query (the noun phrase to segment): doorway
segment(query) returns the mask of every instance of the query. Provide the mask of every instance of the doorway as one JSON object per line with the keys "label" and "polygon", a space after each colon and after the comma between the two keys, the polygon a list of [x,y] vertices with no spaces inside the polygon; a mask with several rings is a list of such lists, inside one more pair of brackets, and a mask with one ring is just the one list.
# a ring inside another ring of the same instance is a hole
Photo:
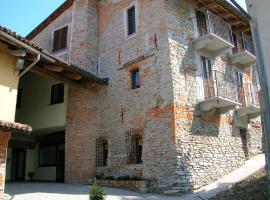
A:
{"label": "doorway", "polygon": [[26,158],[26,150],[24,149],[18,148],[14,148],[13,150],[12,148],[12,153],[11,170],[11,180],[14,181],[25,181],[25,176]]}

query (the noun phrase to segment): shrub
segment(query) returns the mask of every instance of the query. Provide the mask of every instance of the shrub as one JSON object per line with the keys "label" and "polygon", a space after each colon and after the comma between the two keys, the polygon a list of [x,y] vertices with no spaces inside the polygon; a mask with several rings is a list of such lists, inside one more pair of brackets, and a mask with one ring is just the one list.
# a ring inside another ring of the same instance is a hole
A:
{"label": "shrub", "polygon": [[101,174],[98,174],[94,177],[98,180],[103,180],[104,178],[104,173],[99,173]]}
{"label": "shrub", "polygon": [[105,180],[114,180],[116,179],[112,176],[107,176],[106,175]]}
{"label": "shrub", "polygon": [[101,186],[96,185],[98,184],[93,184],[93,185],[90,189],[89,200],[105,200],[106,196],[106,194]]}
{"label": "shrub", "polygon": [[118,180],[131,180],[131,177],[129,176],[121,176],[116,179]]}

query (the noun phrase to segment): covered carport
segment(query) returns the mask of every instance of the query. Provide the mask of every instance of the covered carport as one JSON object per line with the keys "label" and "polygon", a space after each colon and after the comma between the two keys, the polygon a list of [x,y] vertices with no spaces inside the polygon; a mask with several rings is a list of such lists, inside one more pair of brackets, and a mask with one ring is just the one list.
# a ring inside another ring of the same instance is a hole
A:
{"label": "covered carport", "polygon": [[[59,82],[64,84],[71,88],[75,91],[79,90],[82,91],[86,90],[92,85],[107,85],[108,80],[99,78],[96,76],[78,67],[60,59],[52,55],[37,45],[22,37],[18,35],[10,30],[0,26],[0,42],[6,45],[8,50],[8,54],[14,57],[17,61],[16,68],[19,72],[18,77],[20,78],[30,73],[34,74],[41,77]],[[28,133],[30,129],[25,126],[17,123],[11,124],[7,122],[2,122],[2,129],[0,129],[0,142],[1,140],[0,153],[1,162],[0,169],[0,178],[2,181],[0,191],[4,192],[4,185],[6,166],[6,158],[7,153],[8,141],[10,138],[10,130],[17,132],[23,130]],[[21,137],[27,137],[26,135]]]}

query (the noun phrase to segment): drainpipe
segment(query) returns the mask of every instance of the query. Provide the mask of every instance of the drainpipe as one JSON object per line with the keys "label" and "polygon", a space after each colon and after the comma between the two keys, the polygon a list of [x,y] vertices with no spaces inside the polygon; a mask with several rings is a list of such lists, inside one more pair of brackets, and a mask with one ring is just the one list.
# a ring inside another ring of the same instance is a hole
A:
{"label": "drainpipe", "polygon": [[30,64],[23,72],[19,74],[19,78],[20,78],[34,67],[39,61],[41,57],[41,56],[40,52],[38,55],[37,53],[37,56],[33,63]]}
{"label": "drainpipe", "polygon": [[[265,142],[266,160],[268,172],[268,180],[270,180],[270,132],[269,134],[270,128],[270,101],[269,90],[268,86],[267,79],[268,78],[266,72],[266,68],[263,55],[262,53],[261,44],[258,28],[256,20],[249,15],[235,0],[230,0],[249,20],[250,21],[256,48],[256,51],[259,68],[261,86],[263,99],[264,107],[263,109],[264,113],[263,118],[264,124],[263,122],[264,130]],[[270,187],[268,183],[268,190],[270,193]]]}

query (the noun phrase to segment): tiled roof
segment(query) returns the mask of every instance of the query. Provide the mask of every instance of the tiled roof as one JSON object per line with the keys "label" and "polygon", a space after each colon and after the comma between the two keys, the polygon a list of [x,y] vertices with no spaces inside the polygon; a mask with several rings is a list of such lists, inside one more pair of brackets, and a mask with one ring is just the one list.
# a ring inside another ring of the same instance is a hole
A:
{"label": "tiled roof", "polygon": [[15,32],[7,28],[0,25],[0,31],[4,32],[5,33],[9,36],[35,49],[41,53],[54,59],[57,60],[57,63],[64,67],[69,71],[71,72],[78,73],[88,80],[92,80],[102,84],[107,84],[108,81],[109,80],[100,78],[93,74],[77,66],[72,64],[73,63],[68,63],[61,59],[51,54],[47,51],[43,49],[38,44],[34,43],[28,39],[24,37],[21,36]]}
{"label": "tiled roof", "polygon": [[0,121],[0,129],[8,130],[13,131],[18,131],[27,133],[31,133],[32,131],[32,127],[31,127],[27,125],[22,124],[13,122],[9,122],[1,120]]}
{"label": "tiled roof", "polygon": [[37,44],[36,44],[25,38],[16,33],[17,32],[12,31],[9,29],[0,25],[0,31],[2,31],[7,34],[13,37],[14,38],[15,38],[28,45],[38,50],[38,51],[42,51],[42,48]]}
{"label": "tiled roof", "polygon": [[59,7],[50,15],[41,23],[25,37],[30,40],[31,40],[37,35],[52,22],[58,17],[72,5],[73,5],[74,0],[67,0]]}

